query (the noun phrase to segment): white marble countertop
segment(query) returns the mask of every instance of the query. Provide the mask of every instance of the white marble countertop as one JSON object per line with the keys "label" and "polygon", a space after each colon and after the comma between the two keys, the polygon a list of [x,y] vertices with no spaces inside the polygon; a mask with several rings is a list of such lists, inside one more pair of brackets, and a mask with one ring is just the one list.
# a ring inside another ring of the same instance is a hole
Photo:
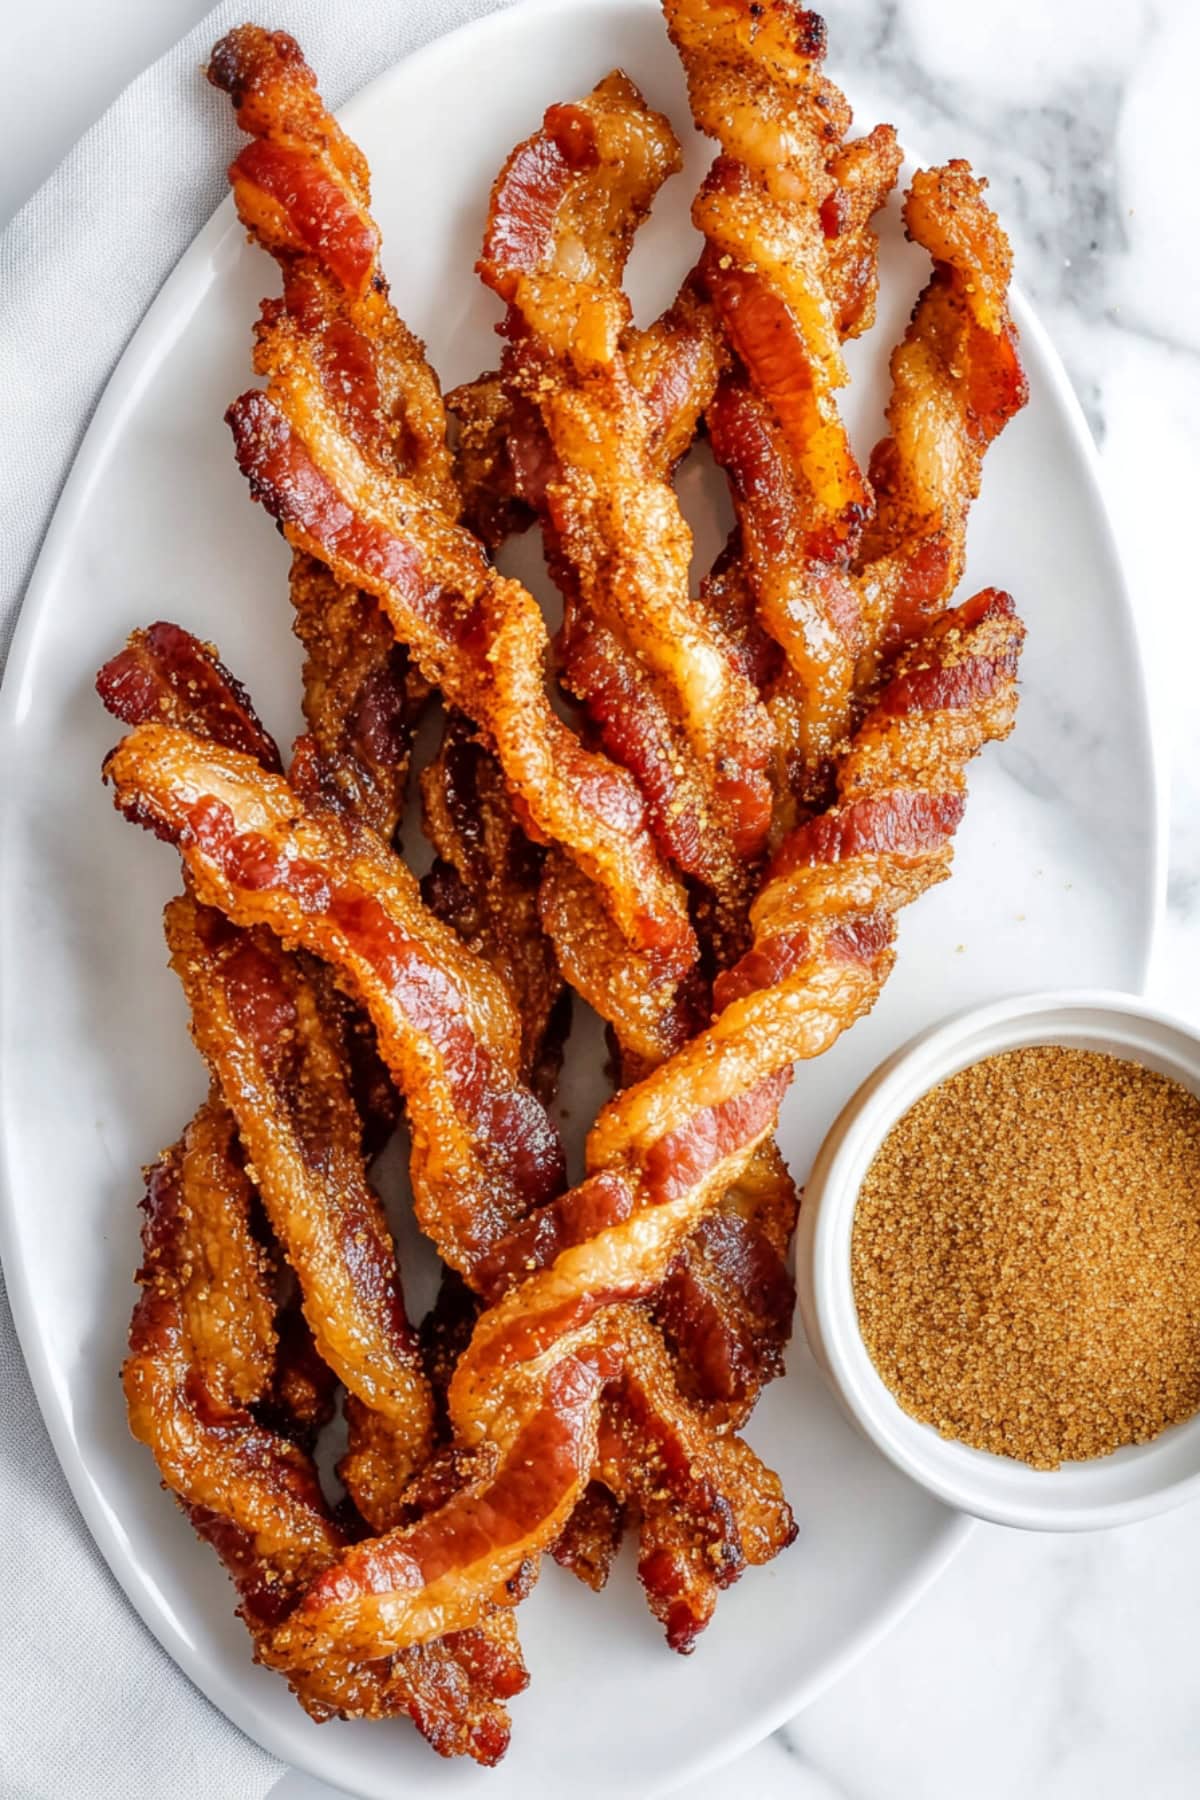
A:
{"label": "white marble countertop", "polygon": [[[1065,359],[1095,434],[1142,626],[1158,721],[1171,777],[1169,902],[1152,972],[1152,993],[1177,1010],[1200,1016],[1200,717],[1194,690],[1200,659],[1200,594],[1175,521],[1192,517],[1200,475],[1200,244],[1189,166],[1200,36],[1197,0],[1043,0],[981,7],[951,0],[829,0],[838,70],[865,72],[873,91],[895,96],[928,158],[965,154],[988,176],[1016,249],[1018,274]],[[740,1761],[686,1791],[692,1800],[735,1794],[765,1800],[1069,1800],[1193,1800],[1200,1791],[1200,1662],[1193,1639],[1200,1594],[1200,1512],[1193,1506],[1146,1525],[1101,1535],[1054,1540],[979,1526],[943,1580],[890,1636],[800,1717]],[[1,225],[123,85],[204,13],[206,0],[129,0],[99,8],[80,0],[42,0],[5,18],[4,43],[21,81],[8,84],[0,161]],[[275,1792],[294,1800],[331,1792],[291,1776]]]}

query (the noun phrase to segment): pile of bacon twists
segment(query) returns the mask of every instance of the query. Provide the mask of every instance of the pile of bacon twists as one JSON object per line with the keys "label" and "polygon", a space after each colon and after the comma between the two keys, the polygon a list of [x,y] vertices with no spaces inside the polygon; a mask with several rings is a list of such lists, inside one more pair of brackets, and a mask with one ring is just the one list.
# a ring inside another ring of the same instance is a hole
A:
{"label": "pile of bacon twists", "polygon": [[[498,365],[448,397],[388,297],[364,158],[330,116],[292,39],[245,25],[217,44],[209,71],[250,139],[229,170],[239,216],[283,276],[256,329],[256,388],[228,409],[238,465],[292,547],[290,597],[304,653],[304,730],[287,763],[211,646],[164,622],[135,633],[97,678],[106,707],[132,728],[104,764],[119,810],[179,849],[184,891],[166,908],[167,943],[211,1082],[208,1099],[146,1175],[144,1254],[124,1381],[132,1429],[235,1582],[257,1660],[282,1672],[314,1718],[410,1716],[436,1750],[494,1764],[509,1742],[508,1702],[527,1682],[513,1619],[546,1551],[599,1588],[629,1527],[647,1600],[674,1649],[690,1651],[724,1588],[796,1534],[779,1482],[736,1433],[781,1363],[793,1306],[787,1259],[797,1195],[772,1136],[790,1076],[872,1006],[892,965],[898,910],[948,874],[970,758],[1013,727],[1022,625],[995,589],[952,607],[985,449],[1025,399],[1007,297],[1011,256],[979,182],[961,162],[914,177],[903,219],[933,268],[893,362],[887,436],[861,470],[837,413],[844,343],[874,320],[877,244],[870,224],[900,172],[890,126],[853,140],[845,100],[823,75],[824,27],[790,0],[663,0],[697,123],[719,146],[693,210],[704,249],[664,316],[639,327],[621,285],[637,229],[681,157],[673,130],[620,71],[548,114],[505,162],[492,191],[478,273],[504,304]],[[574,989],[608,1022],[618,1089],[589,1133],[583,1179],[571,1187],[550,1115]],[[413,1209],[446,1269],[434,1310],[410,1324],[391,1229],[368,1172],[404,1112]],[[702,431],[729,480],[737,527],[695,594],[691,542],[671,477]],[[397,848],[415,732],[436,693],[445,708],[441,742],[419,784],[434,866],[419,882]],[[553,641],[533,595],[492,561],[505,538],[536,523],[564,612]],[[339,1405],[346,1439],[332,1503],[313,1456]]]}

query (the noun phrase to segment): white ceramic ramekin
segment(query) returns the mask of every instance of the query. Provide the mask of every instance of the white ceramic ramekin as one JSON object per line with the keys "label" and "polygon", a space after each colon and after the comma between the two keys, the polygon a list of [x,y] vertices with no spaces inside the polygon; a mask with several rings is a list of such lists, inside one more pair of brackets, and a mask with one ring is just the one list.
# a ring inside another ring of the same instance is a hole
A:
{"label": "white ceramic ramekin", "polygon": [[800,1310],[810,1345],[845,1410],[872,1442],[899,1468],[950,1505],[990,1521],[1026,1529],[1083,1530],[1120,1525],[1164,1510],[1200,1493],[1200,1414],[1146,1444],[1126,1447],[1108,1456],[1044,1471],[946,1439],[902,1410],[874,1368],[859,1331],[851,1274],[851,1231],[857,1195],[872,1159],[892,1126],[916,1100],[942,1080],[982,1058],[1026,1046],[1048,1044],[1106,1052],[1158,1070],[1200,1095],[1200,1033],[1134,997],[1100,991],[1046,993],[1009,999],[966,1012],[918,1036],[881,1065],[848,1102],[822,1145],[805,1192],[797,1241],[797,1275]]}

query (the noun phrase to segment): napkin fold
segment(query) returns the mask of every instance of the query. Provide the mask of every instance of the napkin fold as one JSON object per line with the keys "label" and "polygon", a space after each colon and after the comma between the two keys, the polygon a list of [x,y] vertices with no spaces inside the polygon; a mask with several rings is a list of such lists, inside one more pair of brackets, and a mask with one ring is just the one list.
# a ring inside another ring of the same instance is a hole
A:
{"label": "napkin fold", "polygon": [[[227,0],[125,90],[0,236],[0,391],[8,453],[0,493],[0,667],[50,517],[96,403],[132,332],[172,267],[226,192],[225,169],[240,142],[226,101],[199,73],[216,38],[250,13],[300,39],[334,107],[412,50],[449,29],[499,9],[511,0],[262,0]],[[0,1697],[0,1800],[162,1800],[262,1800],[284,1770],[207,1704],[141,1625],[91,1541],[51,1448],[28,1380],[0,1275]]]}

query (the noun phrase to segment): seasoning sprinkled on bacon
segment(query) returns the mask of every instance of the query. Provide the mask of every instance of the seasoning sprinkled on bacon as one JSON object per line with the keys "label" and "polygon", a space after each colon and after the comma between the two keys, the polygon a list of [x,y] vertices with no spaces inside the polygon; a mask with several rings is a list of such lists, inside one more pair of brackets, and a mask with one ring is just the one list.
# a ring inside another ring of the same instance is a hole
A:
{"label": "seasoning sprinkled on bacon", "polygon": [[1028,392],[1007,299],[1012,259],[1008,241],[984,198],[986,186],[963,161],[916,174],[903,207],[909,238],[928,250],[935,264],[932,277],[917,303],[907,333],[891,358],[892,391],[888,407],[889,436],[876,447],[869,466],[878,508],[864,535],[856,568],[869,628],[869,668],[921,633],[949,603],[965,569],[967,515],[979,492],[983,460],[989,446],[1026,401]]}
{"label": "seasoning sprinkled on bacon", "polygon": [[[327,1507],[312,1460],[292,1436],[258,1420],[257,1396],[269,1396],[270,1333],[260,1332],[261,1353],[251,1358],[236,1334],[271,1314],[270,1270],[250,1229],[247,1177],[236,1152],[233,1120],[220,1102],[211,1102],[198,1113],[184,1137],[147,1172],[141,1297],[134,1313],[123,1379],[132,1432],[153,1451],[159,1471],[200,1536],[212,1544],[237,1586],[244,1618],[261,1660],[270,1660],[269,1637],[294,1606],[309,1581],[347,1548],[347,1538]],[[527,1680],[509,1620],[492,1611],[480,1630],[367,1665],[334,1651],[316,1671],[288,1675],[298,1699],[313,1718],[410,1716],[441,1755],[467,1754],[486,1764],[497,1762],[508,1742],[507,1701]],[[216,1256],[197,1254],[206,1241]]]}
{"label": "seasoning sprinkled on bacon", "polygon": [[778,745],[776,836],[794,820],[797,808],[827,804],[831,758],[850,727],[858,664],[865,640],[862,607],[849,566],[870,501],[838,413],[835,394],[846,378],[840,343],[871,323],[877,282],[877,244],[869,223],[893,187],[902,158],[891,126],[878,126],[867,138],[844,141],[851,117],[843,97],[822,73],[826,34],[820,20],[789,0],[756,7],[743,0],[663,0],[668,27],[683,60],[695,122],[721,145],[694,212],[708,244],[701,271],[737,360],[720,384],[707,418],[715,456],[728,473],[740,527],[738,553],[763,626],[784,656],[766,675],[765,693]]}
{"label": "seasoning sprinkled on bacon", "polygon": [[[632,946],[683,966],[695,955],[682,892],[665,868],[645,826],[643,801],[626,773],[583,747],[552,710],[545,692],[546,631],[536,604],[518,583],[497,577],[476,539],[456,523],[459,503],[445,440],[445,411],[420,346],[394,314],[378,269],[364,288],[348,277],[341,258],[327,259],[328,236],[258,207],[255,180],[233,165],[235,195],[252,232],[279,260],[285,277],[283,302],[267,304],[258,335],[256,366],[269,382],[267,392],[245,394],[228,412],[239,462],[254,494],[278,519],[294,548],[324,563],[342,584],[373,595],[424,676],[475,724],[499,759],[523,822],[541,839],[562,844],[600,886],[607,907]],[[213,79],[233,95],[243,127],[299,162],[308,161],[322,182],[341,183],[346,217],[366,206],[365,166],[326,113],[294,45],[243,27],[214,58]]]}
{"label": "seasoning sprinkled on bacon", "polygon": [[[672,445],[635,383],[622,344],[631,313],[620,283],[633,235],[663,179],[678,167],[678,145],[665,119],[650,110],[633,84],[616,72],[573,106],[549,108],[540,132],[515,149],[493,187],[480,273],[509,307],[501,376],[539,422],[549,457],[539,505],[549,564],[564,595],[563,672],[566,685],[584,704],[607,750],[638,779],[658,842],[680,869],[722,892],[740,890],[769,820],[769,733],[760,702],[706,612],[689,594],[690,536],[666,477]],[[651,388],[668,367],[665,346],[695,333],[699,300],[686,289],[656,337],[640,339],[633,355]],[[527,240],[510,220],[516,170],[553,163],[558,169],[535,240]],[[559,146],[566,115],[597,149],[582,158]]]}

